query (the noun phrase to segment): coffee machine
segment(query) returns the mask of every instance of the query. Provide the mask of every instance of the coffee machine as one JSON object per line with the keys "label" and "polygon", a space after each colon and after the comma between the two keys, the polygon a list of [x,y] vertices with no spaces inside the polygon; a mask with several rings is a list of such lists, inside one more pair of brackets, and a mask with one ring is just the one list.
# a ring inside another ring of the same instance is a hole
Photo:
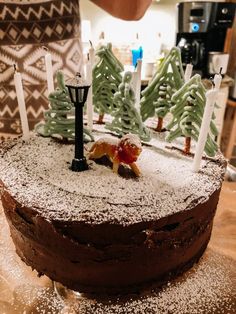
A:
{"label": "coffee machine", "polygon": [[208,68],[209,56],[211,52],[223,52],[227,29],[232,26],[235,14],[236,7],[236,3],[216,2],[202,2],[182,2],[177,5],[178,22],[176,40],[176,44],[181,50],[182,61],[184,66],[189,63],[192,63],[195,73],[199,73],[204,77],[209,77],[210,75]]}

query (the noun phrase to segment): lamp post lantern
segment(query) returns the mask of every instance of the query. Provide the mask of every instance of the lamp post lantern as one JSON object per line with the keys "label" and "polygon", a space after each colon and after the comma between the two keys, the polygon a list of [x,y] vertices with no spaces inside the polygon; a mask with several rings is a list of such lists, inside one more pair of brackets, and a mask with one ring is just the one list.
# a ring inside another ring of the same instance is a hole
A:
{"label": "lamp post lantern", "polygon": [[80,73],[77,73],[75,77],[66,81],[66,86],[68,89],[71,101],[75,107],[75,155],[72,161],[71,170],[77,172],[88,170],[88,165],[85,157],[84,157],[83,134],[83,107],[87,99],[88,92],[90,85],[85,82],[82,78]]}

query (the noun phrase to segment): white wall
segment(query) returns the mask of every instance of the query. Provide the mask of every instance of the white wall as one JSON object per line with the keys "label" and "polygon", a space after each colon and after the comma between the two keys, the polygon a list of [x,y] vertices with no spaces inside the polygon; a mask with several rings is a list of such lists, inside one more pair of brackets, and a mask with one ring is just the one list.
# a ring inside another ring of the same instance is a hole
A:
{"label": "white wall", "polygon": [[[99,34],[103,31],[105,32],[106,40],[113,43],[120,44],[120,43],[125,44],[134,42],[136,33],[139,33],[140,40],[144,46],[151,45],[158,45],[158,33],[161,33],[161,41],[168,47],[172,47],[175,43],[176,12],[175,2],[169,2],[166,4],[152,4],[143,18],[138,21],[123,21],[111,16],[88,0],[80,0],[81,14],[81,19],[87,19],[91,21],[92,35],[92,40],[95,45],[98,40]],[[131,1],[133,0],[126,0]]]}

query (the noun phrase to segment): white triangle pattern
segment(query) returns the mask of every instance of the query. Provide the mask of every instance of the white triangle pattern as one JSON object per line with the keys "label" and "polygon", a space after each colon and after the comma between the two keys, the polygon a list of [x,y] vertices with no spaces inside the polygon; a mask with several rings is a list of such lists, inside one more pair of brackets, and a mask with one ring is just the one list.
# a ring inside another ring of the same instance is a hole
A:
{"label": "white triangle pattern", "polygon": [[[27,20],[28,20],[36,18],[39,20],[41,19],[43,14],[47,15],[50,19],[52,17],[55,12],[60,15],[62,16],[67,14],[71,14],[74,10],[76,13],[78,9],[78,5],[76,5],[76,1],[72,2],[73,1],[65,1],[64,3],[62,0],[60,6],[56,5],[52,2],[48,11],[44,6],[40,5],[39,10],[38,8],[38,4],[36,7],[38,10],[34,9],[34,5],[28,5],[28,10],[25,10],[26,5],[24,4],[23,10],[20,5],[15,6],[15,10],[12,10],[11,7],[6,4],[4,5],[2,10],[0,13],[0,20],[4,20],[7,14],[9,14],[12,18],[12,19],[16,20],[20,17],[18,16],[22,16]],[[59,1],[54,1],[57,2]],[[65,3],[67,2],[68,4]]]}

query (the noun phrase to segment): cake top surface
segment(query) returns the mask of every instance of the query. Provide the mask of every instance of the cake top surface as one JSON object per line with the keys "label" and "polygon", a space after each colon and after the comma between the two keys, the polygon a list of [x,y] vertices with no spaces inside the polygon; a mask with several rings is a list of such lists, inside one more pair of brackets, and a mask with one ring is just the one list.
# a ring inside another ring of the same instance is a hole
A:
{"label": "cake top surface", "polygon": [[[3,182],[6,189],[21,205],[33,208],[46,219],[82,221],[89,223],[98,224],[107,222],[117,224],[128,225],[132,223],[155,220],[181,211],[187,210],[200,203],[205,202],[216,189],[220,188],[223,179],[225,168],[225,161],[222,155],[218,154],[214,159],[203,159],[201,171],[197,173],[192,172],[193,157],[184,156],[179,150],[167,148],[167,144],[164,140],[165,133],[153,137],[149,145],[143,146],[143,150],[137,162],[142,174],[141,178],[125,177],[113,173],[110,167],[89,161],[90,170],[82,172],[73,172],[69,169],[74,153],[74,145],[59,143],[50,138],[44,138],[33,134],[27,143],[21,139],[15,140],[0,148],[0,178]],[[95,139],[112,136],[108,134],[95,133]],[[92,143],[85,145],[85,154],[89,149]]]}

